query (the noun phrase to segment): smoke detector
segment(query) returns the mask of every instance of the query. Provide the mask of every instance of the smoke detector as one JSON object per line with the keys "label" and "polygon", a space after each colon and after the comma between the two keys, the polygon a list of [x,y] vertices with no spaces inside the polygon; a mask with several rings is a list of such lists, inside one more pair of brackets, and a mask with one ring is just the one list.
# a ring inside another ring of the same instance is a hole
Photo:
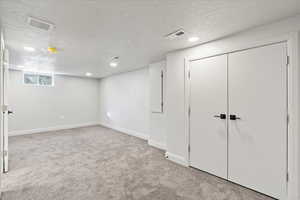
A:
{"label": "smoke detector", "polygon": [[46,31],[50,31],[54,28],[54,24],[40,19],[29,16],[27,20],[27,23],[31,26],[35,28],[42,29],[40,30]]}
{"label": "smoke detector", "polygon": [[172,40],[179,37],[183,36],[185,33],[183,29],[179,29],[175,31],[164,36],[166,39]]}

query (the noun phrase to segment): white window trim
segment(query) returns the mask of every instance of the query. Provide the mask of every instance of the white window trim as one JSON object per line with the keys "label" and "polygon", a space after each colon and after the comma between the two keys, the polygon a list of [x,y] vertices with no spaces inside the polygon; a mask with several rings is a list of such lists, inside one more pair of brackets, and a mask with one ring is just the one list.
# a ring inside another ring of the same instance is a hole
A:
{"label": "white window trim", "polygon": [[[23,71],[23,84],[26,85],[31,86],[46,87],[54,87],[55,83],[54,82],[54,74],[52,73],[35,72],[29,71]],[[50,85],[41,85],[39,82],[39,76],[44,76],[42,75],[47,76],[51,76],[52,80],[52,84]],[[37,77],[37,83],[35,84],[29,83],[25,83],[25,75],[28,74],[37,75],[38,79]]]}

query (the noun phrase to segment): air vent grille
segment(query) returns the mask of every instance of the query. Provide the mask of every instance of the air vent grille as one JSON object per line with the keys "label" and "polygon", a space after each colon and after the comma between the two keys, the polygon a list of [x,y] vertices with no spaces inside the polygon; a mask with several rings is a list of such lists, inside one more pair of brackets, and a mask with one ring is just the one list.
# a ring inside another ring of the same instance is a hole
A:
{"label": "air vent grille", "polygon": [[183,29],[179,29],[175,31],[166,35],[165,34],[165,38],[170,40],[183,36],[185,33]]}
{"label": "air vent grille", "polygon": [[50,31],[54,28],[54,24],[50,23],[51,22],[47,22],[43,20],[42,20],[32,17],[28,17],[28,21],[27,21],[29,25],[35,28],[36,28],[46,31]]}

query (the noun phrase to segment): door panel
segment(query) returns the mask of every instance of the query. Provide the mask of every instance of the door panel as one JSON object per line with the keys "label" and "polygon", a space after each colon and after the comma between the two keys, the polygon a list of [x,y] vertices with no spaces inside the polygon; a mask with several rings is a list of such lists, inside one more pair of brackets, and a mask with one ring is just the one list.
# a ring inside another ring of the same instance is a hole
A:
{"label": "door panel", "polygon": [[213,116],[227,113],[227,55],[224,55],[191,62],[190,69],[191,76],[190,95],[191,116],[190,117],[190,144],[191,148],[190,155],[190,165],[223,178],[227,178],[227,123],[226,119],[221,119]]}
{"label": "door panel", "polygon": [[287,52],[285,43],[282,43],[229,54],[228,61],[229,114],[234,114],[242,119],[234,120],[229,120],[228,156],[228,176],[229,180],[276,198],[282,198],[285,193],[286,183],[287,161],[287,77],[286,56]]}

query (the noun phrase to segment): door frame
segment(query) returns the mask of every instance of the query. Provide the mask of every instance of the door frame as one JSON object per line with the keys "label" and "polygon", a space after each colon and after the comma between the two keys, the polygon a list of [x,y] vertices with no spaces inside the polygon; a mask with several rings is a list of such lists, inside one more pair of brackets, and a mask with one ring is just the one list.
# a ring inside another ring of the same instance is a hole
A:
{"label": "door frame", "polygon": [[9,112],[8,97],[8,93],[9,69],[9,51],[6,47],[4,50],[4,63],[2,71],[3,75],[2,76],[3,79],[1,83],[3,84],[3,97],[1,97],[2,99],[3,104],[6,108],[5,112],[3,114],[3,138],[3,173],[7,173],[8,171],[8,124]]}
{"label": "door frame", "polygon": [[190,72],[190,62],[203,59],[236,52],[270,45],[278,43],[286,42],[287,46],[287,56],[289,56],[289,60],[287,76],[288,81],[287,98],[289,120],[287,132],[288,137],[287,142],[287,162],[288,178],[286,186],[287,188],[287,192],[285,200],[297,200],[300,196],[300,147],[300,137],[298,134],[300,130],[299,116],[300,110],[299,102],[300,104],[300,75],[299,62],[298,58],[300,53],[299,48],[300,41],[299,40],[299,32],[292,32],[287,34],[272,38],[255,41],[247,41],[238,48],[236,48],[226,51],[221,51],[217,53],[209,55],[194,57],[185,57],[184,62],[184,73],[185,81],[184,85],[185,89],[185,122],[186,148],[187,165],[190,166],[190,126],[189,114],[190,106],[190,87],[191,85],[189,76]]}
{"label": "door frame", "polygon": [[[2,86],[3,80],[3,75],[4,59],[4,55],[5,45],[4,38],[4,34],[1,28],[2,28],[0,25],[0,185],[2,185],[3,163],[4,165],[3,154],[3,125],[4,121],[3,106],[3,97],[2,99],[3,91],[3,84]],[[2,189],[0,186],[0,200],[2,196]]]}

